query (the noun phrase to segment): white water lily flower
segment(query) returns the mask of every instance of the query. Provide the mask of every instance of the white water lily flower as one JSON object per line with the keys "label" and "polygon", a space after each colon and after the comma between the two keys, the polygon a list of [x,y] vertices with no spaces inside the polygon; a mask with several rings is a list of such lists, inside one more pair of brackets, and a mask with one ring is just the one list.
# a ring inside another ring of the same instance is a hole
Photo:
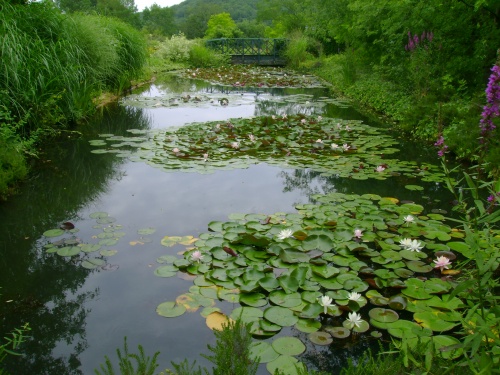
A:
{"label": "white water lily flower", "polygon": [[411,244],[409,245],[408,250],[418,252],[420,252],[421,248],[422,250],[424,246],[420,241],[416,240],[412,240]]}
{"label": "white water lily flower", "polygon": [[318,139],[317,138],[316,143],[323,143],[322,139]]}
{"label": "white water lily flower", "polygon": [[377,165],[376,172],[383,172],[386,168],[384,166],[380,165],[378,167]]}
{"label": "white water lily flower", "polygon": [[355,229],[354,232],[354,237],[358,238],[358,239],[362,237],[363,236],[362,231],[361,229]]}
{"label": "white water lily flower", "polygon": [[301,122],[303,124],[307,123],[306,122],[306,119],[302,119]]}
{"label": "white water lily flower", "polygon": [[360,315],[355,312],[352,312],[348,314],[348,318],[346,321],[346,323],[350,330],[351,329],[355,327],[360,327],[363,320],[361,319],[361,315]]}
{"label": "white water lily flower", "polygon": [[203,161],[207,162],[206,161],[208,160],[209,154],[208,153],[204,153],[203,156]]}
{"label": "white water lily flower", "polygon": [[334,143],[332,143],[331,146],[332,149],[335,150],[339,149],[340,147],[338,144]]}
{"label": "white water lily flower", "polygon": [[231,145],[232,148],[237,149],[240,147],[240,146],[238,142],[232,142]]}
{"label": "white water lily flower", "polygon": [[249,138],[251,142],[255,142],[255,136],[253,134],[249,134]]}
{"label": "white water lily flower", "polygon": [[343,144],[343,146],[342,146],[344,151],[348,151],[350,148],[351,147],[347,144]]}
{"label": "white water lily flower", "polygon": [[191,259],[193,262],[195,261],[199,263],[203,258],[204,257],[201,252],[202,251],[196,250],[191,255]]}
{"label": "white water lily flower", "polygon": [[403,248],[403,249],[408,250],[412,243],[412,240],[409,238],[403,238],[403,239],[399,241],[400,246],[404,247]]}
{"label": "white water lily flower", "polygon": [[178,153],[181,151],[177,148],[173,148],[172,152],[173,151],[174,153]]}
{"label": "white water lily flower", "polygon": [[323,119],[322,116],[318,116],[317,120],[320,121]]}
{"label": "white water lily flower", "polygon": [[288,238],[289,238],[293,236],[293,231],[290,229],[283,229],[285,230],[281,230],[277,236],[279,240],[280,239],[282,240]]}
{"label": "white water lily flower", "polygon": [[336,305],[334,304],[332,304],[332,298],[325,295],[319,298],[318,299],[319,304],[324,307],[324,314],[327,314],[327,311],[328,307],[332,307]]}
{"label": "white water lily flower", "polygon": [[360,300],[362,296],[360,293],[354,292],[352,292],[348,294],[348,299],[353,301],[357,301],[356,302]]}
{"label": "white water lily flower", "polygon": [[414,216],[410,215],[408,215],[404,217],[403,220],[408,224],[415,222],[415,220]]}

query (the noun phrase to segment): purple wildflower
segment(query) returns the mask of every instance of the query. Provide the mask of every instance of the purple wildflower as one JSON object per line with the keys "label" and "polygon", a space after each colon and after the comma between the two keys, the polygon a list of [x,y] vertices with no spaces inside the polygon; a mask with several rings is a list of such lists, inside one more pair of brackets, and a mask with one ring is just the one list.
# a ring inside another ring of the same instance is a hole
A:
{"label": "purple wildflower", "polygon": [[489,197],[488,195],[487,201],[490,203],[494,202],[495,198],[495,197],[494,195],[490,195]]}
{"label": "purple wildflower", "polygon": [[485,140],[491,133],[496,127],[493,120],[500,115],[500,68],[498,65],[494,65],[491,70],[492,72],[489,78],[488,84],[485,93],[486,91],[487,104],[483,107],[483,111],[481,117],[480,124],[481,130],[482,142],[483,144]]}

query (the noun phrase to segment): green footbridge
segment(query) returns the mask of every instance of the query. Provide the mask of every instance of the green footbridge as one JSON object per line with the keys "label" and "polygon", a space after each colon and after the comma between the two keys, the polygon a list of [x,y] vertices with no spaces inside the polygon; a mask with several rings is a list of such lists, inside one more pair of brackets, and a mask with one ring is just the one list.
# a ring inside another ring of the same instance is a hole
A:
{"label": "green footbridge", "polygon": [[283,53],[289,40],[282,38],[267,39],[263,38],[221,38],[219,39],[211,39],[206,41],[207,47],[221,53],[230,55],[233,64],[250,64],[266,66],[284,66],[286,63]]}

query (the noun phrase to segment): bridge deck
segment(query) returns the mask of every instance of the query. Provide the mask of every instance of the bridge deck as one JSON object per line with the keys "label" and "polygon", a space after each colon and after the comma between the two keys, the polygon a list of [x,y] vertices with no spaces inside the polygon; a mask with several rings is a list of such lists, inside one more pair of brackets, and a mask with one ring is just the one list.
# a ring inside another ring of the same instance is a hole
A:
{"label": "bridge deck", "polygon": [[286,61],[283,54],[287,44],[287,39],[238,38],[223,38],[221,39],[213,39],[206,41],[206,45],[210,48],[218,52],[231,55],[232,63],[237,64],[275,65],[285,65]]}

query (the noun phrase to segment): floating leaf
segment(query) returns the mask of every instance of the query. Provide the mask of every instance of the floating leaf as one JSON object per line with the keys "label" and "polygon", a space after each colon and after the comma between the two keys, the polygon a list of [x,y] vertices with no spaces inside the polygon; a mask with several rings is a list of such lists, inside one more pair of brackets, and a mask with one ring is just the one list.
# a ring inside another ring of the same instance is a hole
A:
{"label": "floating leaf", "polygon": [[271,322],[283,327],[287,326],[291,326],[297,323],[298,317],[294,315],[292,311],[286,308],[281,307],[277,306],[267,308],[264,312],[264,317]]}
{"label": "floating leaf", "polygon": [[137,233],[140,235],[148,235],[152,234],[156,232],[156,229],[154,228],[149,227],[147,228],[142,228],[137,230]]}
{"label": "floating leaf", "polygon": [[266,368],[270,374],[275,374],[277,370],[278,370],[285,374],[290,375],[296,375],[305,371],[305,367],[301,362],[300,364],[295,357],[286,355],[281,355],[276,359],[272,361],[267,363]]}
{"label": "floating leaf", "polygon": [[254,341],[250,344],[249,351],[249,355],[251,359],[255,361],[258,359],[261,361],[258,363],[265,363],[270,362],[278,358],[280,354],[276,352],[272,345],[264,341]]}
{"label": "floating leaf", "polygon": [[293,355],[297,355],[301,354],[305,351],[306,347],[297,337],[287,337],[282,337],[278,338],[272,342],[272,346],[277,353],[282,354]]}
{"label": "floating leaf", "polygon": [[330,345],[333,341],[332,335],[330,333],[322,331],[318,331],[309,334],[308,337],[310,341],[317,345]]}
{"label": "floating leaf", "polygon": [[182,305],[178,305],[175,301],[168,301],[162,303],[158,305],[156,310],[159,315],[166,317],[176,317],[181,315],[185,313],[186,311],[186,307]]}
{"label": "floating leaf", "polygon": [[220,312],[213,312],[207,316],[206,321],[207,326],[212,330],[223,330],[224,326],[227,326],[232,320],[229,318],[224,314]]}
{"label": "floating leaf", "polygon": [[57,237],[62,235],[66,232],[62,229],[57,228],[59,229],[54,229],[48,230],[43,233],[43,236],[48,237]]}

